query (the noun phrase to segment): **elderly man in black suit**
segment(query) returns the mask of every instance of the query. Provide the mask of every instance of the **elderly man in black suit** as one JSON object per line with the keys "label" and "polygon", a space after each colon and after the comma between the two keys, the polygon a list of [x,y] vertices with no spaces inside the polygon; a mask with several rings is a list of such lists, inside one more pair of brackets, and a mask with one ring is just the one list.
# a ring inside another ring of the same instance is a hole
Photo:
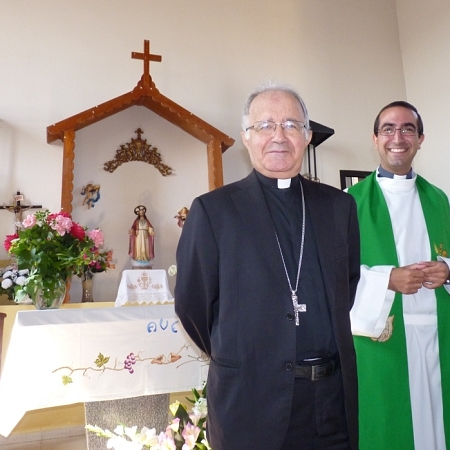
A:
{"label": "elderly man in black suit", "polygon": [[355,355],[349,317],[359,277],[360,263],[359,234],[355,204],[352,197],[332,187],[307,180],[299,175],[304,152],[312,137],[306,106],[296,91],[287,86],[270,83],[262,86],[248,97],[243,113],[242,136],[254,169],[246,178],[195,198],[183,228],[177,251],[177,281],[175,289],[175,309],[184,327],[193,340],[210,358],[207,395],[208,405],[207,433],[212,450],[257,450],[358,449],[357,416],[357,380]]}

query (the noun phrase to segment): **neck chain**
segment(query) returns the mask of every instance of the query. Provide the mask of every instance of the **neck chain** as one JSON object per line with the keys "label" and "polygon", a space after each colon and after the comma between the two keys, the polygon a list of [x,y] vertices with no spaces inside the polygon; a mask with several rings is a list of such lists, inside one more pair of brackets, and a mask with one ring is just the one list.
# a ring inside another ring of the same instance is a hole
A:
{"label": "neck chain", "polygon": [[298,298],[297,293],[302,262],[304,245],[305,231],[305,216],[306,216],[304,195],[302,183],[300,182],[302,205],[302,226],[301,243],[300,250],[298,267],[295,288],[293,290],[286,266],[284,257],[279,240],[276,230],[275,234],[283,264],[291,295],[294,310],[296,326],[299,326],[299,312],[306,312],[306,304],[298,304]]}

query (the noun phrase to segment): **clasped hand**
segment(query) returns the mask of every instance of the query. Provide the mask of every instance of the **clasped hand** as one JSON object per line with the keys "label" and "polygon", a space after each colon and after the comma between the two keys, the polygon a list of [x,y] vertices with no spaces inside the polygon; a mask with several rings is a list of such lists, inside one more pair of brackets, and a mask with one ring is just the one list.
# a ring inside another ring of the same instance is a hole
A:
{"label": "clasped hand", "polygon": [[446,263],[442,261],[429,261],[425,262],[421,262],[402,267],[392,269],[389,282],[388,289],[405,294],[416,294],[421,287],[429,289],[434,289],[442,285],[449,278],[449,269]]}

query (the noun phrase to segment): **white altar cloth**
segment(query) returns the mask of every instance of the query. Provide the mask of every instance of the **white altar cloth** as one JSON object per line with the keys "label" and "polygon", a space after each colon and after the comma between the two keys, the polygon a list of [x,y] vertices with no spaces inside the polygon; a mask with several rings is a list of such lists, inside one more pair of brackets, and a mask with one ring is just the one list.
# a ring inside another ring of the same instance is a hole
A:
{"label": "white altar cloth", "polygon": [[136,397],[144,395],[188,391],[194,387],[200,388],[206,379],[207,364],[200,351],[189,339],[175,314],[173,305],[156,305],[121,308],[103,308],[18,311],[0,380],[0,434],[7,437],[28,410],[78,403]]}
{"label": "white altar cloth", "polygon": [[167,274],[165,270],[141,269],[125,270],[124,269],[118,291],[117,297],[115,303],[116,306],[122,306],[126,304],[139,304],[166,303],[173,300],[168,284]]}

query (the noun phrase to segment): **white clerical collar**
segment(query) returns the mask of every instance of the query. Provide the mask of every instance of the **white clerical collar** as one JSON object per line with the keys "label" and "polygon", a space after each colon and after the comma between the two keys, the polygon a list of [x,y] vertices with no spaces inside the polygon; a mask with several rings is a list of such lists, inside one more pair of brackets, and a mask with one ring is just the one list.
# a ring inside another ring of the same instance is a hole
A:
{"label": "white clerical collar", "polygon": [[289,179],[277,179],[277,185],[278,189],[286,189],[290,187],[291,183],[291,178],[287,178]]}
{"label": "white clerical collar", "polygon": [[277,190],[284,190],[295,187],[297,186],[299,181],[299,177],[289,178],[274,178],[268,177],[259,172],[254,170],[258,179],[262,185],[266,188]]}
{"label": "white clerical collar", "polygon": [[385,177],[377,177],[376,179],[380,186],[383,191],[389,191],[395,193],[406,192],[411,191],[415,189],[416,180],[417,176],[414,172],[413,178],[408,178],[405,176],[395,176],[391,178]]}

